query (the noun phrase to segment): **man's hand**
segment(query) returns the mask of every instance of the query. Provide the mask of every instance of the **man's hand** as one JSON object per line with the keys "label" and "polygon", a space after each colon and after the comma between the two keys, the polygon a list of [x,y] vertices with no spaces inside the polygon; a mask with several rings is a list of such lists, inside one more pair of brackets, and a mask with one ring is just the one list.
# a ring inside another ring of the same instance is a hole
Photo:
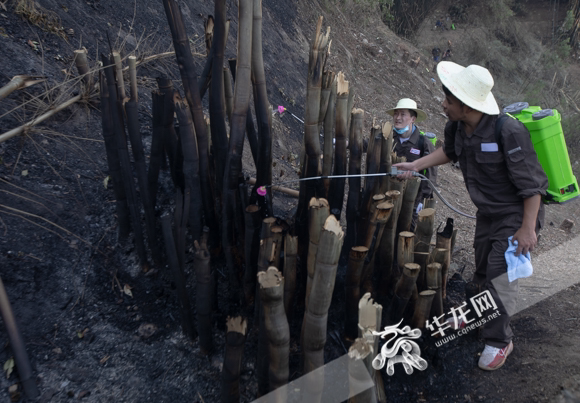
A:
{"label": "man's hand", "polygon": [[537,237],[536,233],[534,229],[529,229],[522,227],[513,235],[512,242],[517,241],[517,249],[515,255],[518,256],[522,253],[525,254],[533,250],[537,244]]}

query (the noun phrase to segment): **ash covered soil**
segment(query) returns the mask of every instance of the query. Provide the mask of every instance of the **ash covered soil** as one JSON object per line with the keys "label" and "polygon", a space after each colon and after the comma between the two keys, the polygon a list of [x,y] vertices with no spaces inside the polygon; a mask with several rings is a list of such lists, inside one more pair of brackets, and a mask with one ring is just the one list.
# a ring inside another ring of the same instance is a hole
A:
{"label": "ash covered soil", "polygon": [[[181,331],[176,290],[167,267],[154,267],[146,273],[142,271],[132,245],[118,245],[114,198],[111,185],[106,183],[107,170],[97,96],[89,102],[77,103],[24,135],[0,144],[0,273],[21,329],[41,394],[39,401],[219,402],[226,316],[229,312],[224,262],[212,262],[219,280],[217,309],[214,314],[214,353],[202,356],[197,341],[188,340]],[[441,112],[442,91],[430,81],[435,77],[424,51],[391,33],[372,13],[350,5],[340,10],[329,2],[265,0],[264,5],[264,55],[269,98],[272,105],[284,105],[297,116],[303,116],[308,49],[318,15],[323,15],[333,38],[330,68],[344,71],[356,94],[355,106],[365,110],[367,135],[374,117],[385,122],[387,107],[410,95],[430,114],[429,128],[441,137],[445,119]],[[502,370],[484,374],[475,366],[483,344],[474,333],[436,348],[434,339],[425,333],[420,345],[429,368],[407,375],[398,367],[393,377],[383,376],[389,402],[441,401],[525,402],[562,400],[580,391],[580,330],[578,285],[572,286],[522,312],[513,319],[515,349]],[[14,93],[0,102],[0,126],[3,132],[31,120],[49,100],[43,91],[60,84],[60,90],[50,93],[50,101],[59,103],[76,94],[78,86],[69,84],[73,50],[86,45],[91,62],[110,45],[124,43],[124,53],[146,56],[170,50],[170,35],[161,1],[140,0],[138,4],[100,0],[83,2],[42,0],[38,4],[59,16],[66,39],[42,30],[19,17],[8,2],[6,11],[0,11],[0,56],[3,68],[1,85],[17,74],[46,75],[49,83]],[[438,203],[436,224],[452,216],[460,232],[454,253],[447,308],[461,301],[464,284],[473,271],[472,241],[475,222],[451,212]],[[302,126],[288,114],[274,117],[273,166],[274,182],[296,178]],[[181,85],[173,56],[146,63],[138,71],[140,86],[140,121],[146,146],[151,142],[150,91],[155,88],[155,77],[165,74]],[[341,339],[344,307],[344,267],[340,267],[329,317],[325,362],[343,356],[348,345]],[[577,219],[578,205],[574,204],[548,207],[538,254],[575,237],[577,230],[563,231],[558,228],[565,218]],[[241,402],[255,400],[258,387],[255,374],[257,333],[255,326],[248,331],[241,371]],[[439,188],[454,205],[471,214],[475,212],[463,185],[460,170],[450,165],[440,168]],[[214,11],[211,2],[180,3],[192,44],[203,51],[203,19]],[[290,375],[293,380],[301,376],[299,338],[302,315],[298,307],[291,325]],[[162,172],[157,214],[172,210],[174,195],[168,172]],[[0,401],[28,401],[22,394],[9,396],[8,388],[19,382],[16,372],[0,378]],[[276,216],[290,219],[298,201],[275,193]],[[234,57],[237,27],[236,3],[228,2],[228,17],[232,18],[226,56]],[[13,357],[6,332],[0,332],[0,364]],[[188,291],[195,295],[195,280],[190,256],[186,269]],[[245,173],[252,177],[255,172],[247,144],[244,150]],[[205,57],[196,56],[198,71],[203,67]],[[417,67],[410,67],[419,55],[422,59]]]}

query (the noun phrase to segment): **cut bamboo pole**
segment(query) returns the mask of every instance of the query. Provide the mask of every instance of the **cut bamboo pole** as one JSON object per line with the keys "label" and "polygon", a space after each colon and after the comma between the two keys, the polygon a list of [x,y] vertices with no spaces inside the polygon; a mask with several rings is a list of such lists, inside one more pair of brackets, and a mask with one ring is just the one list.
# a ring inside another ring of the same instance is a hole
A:
{"label": "cut bamboo pole", "polygon": [[193,316],[187,291],[185,279],[179,263],[172,230],[171,227],[171,217],[169,214],[165,213],[161,218],[163,233],[169,265],[176,287],[178,298],[180,305],[181,321],[182,329],[186,336],[193,340],[197,337],[196,331],[194,325]]}
{"label": "cut bamboo pole", "polygon": [[[391,168],[391,159],[393,136],[392,124],[390,122],[386,122],[382,128],[381,162],[380,163],[379,172],[384,173],[390,172]],[[389,189],[389,176],[383,176],[380,180],[378,193],[386,193]]]}
{"label": "cut bamboo pole", "polygon": [[[242,168],[242,156],[244,140],[246,129],[246,119],[250,98],[252,39],[253,0],[240,0],[238,9],[239,17],[238,42],[237,54],[238,54],[234,95],[234,108],[231,122],[229,147],[225,164],[222,195],[222,243],[230,276],[230,294],[233,300],[239,300],[239,281],[237,281],[238,272],[234,258],[235,248],[237,241],[234,225],[234,217],[239,204],[239,195],[237,189],[238,181]],[[219,72],[221,76],[221,65]]]}
{"label": "cut bamboo pole", "polygon": [[264,323],[269,342],[269,377],[270,391],[273,391],[288,383],[289,371],[289,353],[290,337],[288,321],[285,313],[283,299],[284,283],[284,279],[279,271],[274,267],[269,267],[267,271],[258,273],[258,282],[260,285],[260,292],[262,304],[264,311]]}
{"label": "cut bamboo pole", "polygon": [[[348,103],[348,93],[349,95],[348,82],[344,78],[344,74],[340,71],[337,76],[337,89],[335,134],[336,140],[335,144],[334,167],[334,175],[346,175],[347,157],[346,151],[348,138],[348,131],[347,120],[350,113],[347,109]],[[330,211],[339,221],[341,218],[341,214],[343,206],[345,182],[343,177],[338,179],[334,179],[330,182],[329,197]]]}
{"label": "cut bamboo pole", "polygon": [[111,117],[121,169],[122,180],[127,200],[131,224],[135,238],[135,245],[140,262],[144,270],[148,270],[147,256],[143,236],[141,225],[140,209],[138,206],[137,196],[133,182],[133,178],[127,143],[127,139],[123,122],[122,109],[117,93],[112,63],[106,56],[102,55],[103,66],[109,65],[104,69],[109,93]]}
{"label": "cut bamboo pole", "polygon": [[[324,138],[323,157],[322,176],[328,176],[332,174],[332,170],[334,150],[335,144],[334,131],[336,120],[336,109],[335,109],[337,94],[337,82],[333,72],[333,80],[330,91],[327,110],[324,119]],[[324,197],[328,200],[330,188],[330,180],[326,179],[323,183],[325,191]]]}
{"label": "cut bamboo pole", "polygon": [[360,364],[356,363],[359,361],[363,361],[368,357],[374,354],[371,343],[365,338],[361,337],[356,339],[349,349],[349,388],[352,396],[349,398],[348,403],[368,403],[373,401],[375,388],[369,388],[360,393],[353,395],[355,391],[360,391],[364,385],[368,382],[367,378],[360,379]]}
{"label": "cut bamboo pole", "polygon": [[211,245],[217,244],[218,236],[220,230],[216,216],[215,209],[214,193],[210,179],[209,169],[208,142],[207,129],[204,117],[199,89],[197,82],[197,75],[181,11],[176,0],[163,0],[164,6],[171,32],[177,60],[187,102],[190,108],[194,124],[198,147],[199,157],[199,174],[202,191],[201,196],[203,204],[206,225],[210,228]]}
{"label": "cut bamboo pole", "polygon": [[40,394],[38,390],[23,338],[18,326],[5,288],[1,276],[0,278],[0,312],[6,329],[10,344],[12,350],[15,358],[16,368],[26,396],[30,399],[36,399]]}
{"label": "cut bamboo pole", "polygon": [[222,370],[222,378],[221,403],[239,403],[240,398],[239,381],[244,346],[246,335],[247,324],[246,320],[241,317],[228,318],[226,324],[227,328],[224,358],[224,362]]}
{"label": "cut bamboo pole", "polygon": [[20,89],[29,87],[30,86],[42,82],[46,80],[44,77],[38,76],[18,75],[13,77],[11,81],[7,84],[0,88],[0,100],[3,99],[13,92]]}
{"label": "cut bamboo pole", "polygon": [[436,292],[432,304],[430,317],[436,316],[438,317],[443,314],[443,303],[441,289],[441,264],[436,262],[427,265],[426,280],[427,288]]}
{"label": "cut bamboo pole", "polygon": [[256,205],[249,205],[245,210],[245,261],[244,284],[244,293],[246,305],[249,306],[253,303],[256,286],[255,282],[256,280],[258,257],[260,246],[260,230],[262,225],[262,221],[260,207]]}
{"label": "cut bamboo pole", "polygon": [[330,215],[326,221],[320,239],[317,256],[315,273],[308,305],[305,313],[303,325],[303,337],[302,348],[304,356],[304,366],[303,373],[306,374],[324,365],[324,348],[326,341],[326,333],[328,314],[336,277],[336,272],[344,235],[339,223],[334,216]]}
{"label": "cut bamboo pole", "polygon": [[100,78],[101,114],[102,130],[107,158],[109,176],[112,182],[116,201],[116,210],[118,226],[118,237],[121,243],[125,243],[129,235],[130,229],[130,221],[127,200],[122,178],[120,162],[116,144],[115,133],[111,118],[111,106],[116,104],[116,100],[111,100],[109,95],[108,88],[105,78],[104,73],[100,72]]}
{"label": "cut bamboo pole", "polygon": [[194,241],[194,257],[193,264],[196,275],[196,298],[197,326],[199,337],[200,351],[204,354],[210,354],[213,350],[212,321],[212,303],[213,299],[212,280],[210,261],[210,255],[207,246],[207,231],[201,239],[201,243]]}
{"label": "cut bamboo pole", "polygon": [[329,207],[328,202],[324,199],[311,198],[309,205],[309,243],[307,259],[307,279],[305,299],[305,306],[308,306],[308,300],[314,277],[317,253],[320,235],[323,230],[324,225],[329,215]]}
{"label": "cut bamboo pole", "polygon": [[358,306],[360,298],[360,293],[361,277],[364,264],[368,252],[368,248],[361,246],[356,246],[351,248],[348,260],[345,283],[345,320],[344,335],[347,340],[354,340],[358,334]]}
{"label": "cut bamboo pole", "polygon": [[401,277],[397,283],[393,300],[391,304],[391,319],[392,323],[396,323],[403,318],[407,305],[413,294],[415,288],[417,276],[418,276],[420,269],[419,265],[412,263],[406,263],[404,266]]}
{"label": "cut bamboo pole", "polygon": [[[355,244],[357,237],[357,221],[360,205],[361,177],[352,177],[348,179],[349,187],[348,198],[346,208],[347,231],[344,244],[345,246],[345,253]],[[352,113],[352,124],[350,134],[349,147],[350,151],[349,168],[348,175],[361,175],[362,136],[364,112],[362,109],[354,109]]]}
{"label": "cut bamboo pole", "polygon": [[420,187],[421,181],[419,178],[413,178],[406,181],[405,192],[403,198],[403,200],[398,222],[398,231],[409,231],[411,226],[414,210],[415,212],[415,200]]}
{"label": "cut bamboo pole", "polygon": [[294,298],[296,286],[296,275],[297,255],[298,241],[297,236],[293,236],[287,233],[284,240],[284,255],[283,274],[285,279],[284,284],[284,303],[286,315],[289,321],[291,321],[294,315]]}
{"label": "cut bamboo pole", "polygon": [[179,134],[183,158],[183,171],[185,187],[190,189],[190,193],[195,197],[191,197],[189,211],[189,223],[193,239],[196,240],[201,236],[202,228],[202,216],[203,208],[201,200],[198,196],[201,192],[201,187],[199,177],[199,164],[197,143],[194,131],[194,127],[189,108],[186,101],[182,99],[176,90],[174,97],[175,109],[179,123]]}
{"label": "cut bamboo pole", "polygon": [[414,330],[416,328],[421,329],[425,328],[426,321],[430,316],[431,306],[436,292],[432,290],[426,290],[419,293],[419,297],[415,309],[413,317],[411,321],[411,326]]}
{"label": "cut bamboo pole", "polygon": [[118,96],[121,101],[124,101],[126,97],[124,80],[123,77],[123,71],[121,57],[119,52],[113,51],[112,54],[113,59],[112,61],[115,66],[115,73]]}
{"label": "cut bamboo pole", "polygon": [[442,232],[438,232],[436,238],[436,248],[446,249],[446,252],[444,256],[443,261],[440,262],[442,265],[441,273],[442,277],[442,281],[441,285],[442,289],[442,297],[444,301],[446,297],[446,288],[451,255],[451,244],[453,232],[453,218],[448,218],[445,226]]}
{"label": "cut bamboo pole", "polygon": [[[359,321],[358,325],[359,333],[359,337],[366,339],[372,347],[373,352],[379,352],[379,341],[380,337],[373,333],[380,331],[381,327],[382,313],[383,307],[372,300],[370,293],[366,293],[359,301]],[[364,360],[365,365],[376,386],[372,389],[379,402],[386,403],[386,398],[381,374],[372,367],[373,356],[367,356]]]}

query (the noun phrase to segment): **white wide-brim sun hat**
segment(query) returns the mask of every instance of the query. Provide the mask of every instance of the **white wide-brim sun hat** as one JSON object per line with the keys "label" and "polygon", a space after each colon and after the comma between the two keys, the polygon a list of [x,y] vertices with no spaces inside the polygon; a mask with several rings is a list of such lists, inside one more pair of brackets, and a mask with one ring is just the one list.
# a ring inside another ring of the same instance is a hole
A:
{"label": "white wide-brim sun hat", "polygon": [[395,110],[400,109],[406,109],[415,111],[417,114],[416,123],[421,122],[427,120],[427,114],[423,111],[417,108],[417,103],[413,100],[408,98],[400,99],[395,107],[386,111],[389,115],[393,116]]}
{"label": "white wide-brim sun hat", "polygon": [[476,65],[471,65],[464,67],[453,62],[443,61],[437,64],[437,73],[443,85],[458,99],[471,108],[489,115],[496,115],[500,113],[497,103],[491,91],[494,85],[494,80],[490,73],[486,68]]}

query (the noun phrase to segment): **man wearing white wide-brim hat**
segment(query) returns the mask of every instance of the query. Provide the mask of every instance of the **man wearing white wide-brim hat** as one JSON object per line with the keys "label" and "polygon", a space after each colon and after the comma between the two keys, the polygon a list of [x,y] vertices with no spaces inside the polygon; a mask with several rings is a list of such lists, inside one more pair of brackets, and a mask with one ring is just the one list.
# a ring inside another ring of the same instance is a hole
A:
{"label": "man wearing white wide-brim hat", "polygon": [[[491,90],[495,82],[488,70],[476,65],[464,67],[452,62],[441,62],[437,67],[437,73],[443,85],[445,96],[442,106],[449,120],[445,127],[445,145],[433,153],[414,162],[398,164],[399,169],[418,171],[434,165],[439,165],[452,161],[459,161],[467,189],[473,202],[478,209],[474,244],[476,269],[473,280],[483,291],[489,291],[500,313],[497,318],[486,322],[482,331],[485,347],[478,364],[483,370],[495,370],[502,366],[513,349],[513,334],[509,324],[510,316],[514,314],[518,290],[517,277],[507,274],[506,252],[509,245],[508,237],[517,242],[516,256],[526,256],[537,244],[537,234],[543,222],[544,212],[540,197],[546,194],[548,180],[539,163],[527,130],[518,120],[506,118],[502,127],[498,127],[498,141],[495,133],[499,109]],[[453,324],[460,327],[476,320],[468,315],[465,319]]]}
{"label": "man wearing white wide-brim hat", "polygon": [[[421,133],[415,124],[427,120],[427,114],[422,110],[417,107],[417,103],[413,100],[409,98],[404,98],[399,100],[395,107],[387,110],[387,114],[393,116],[393,149],[398,156],[404,156],[409,163],[434,152],[434,145]],[[412,221],[411,231],[413,231],[416,223],[418,213],[422,207],[422,203],[423,199],[432,197],[432,189],[427,181],[422,181],[414,204],[414,211]],[[423,173],[436,185],[437,167],[431,167]]]}

